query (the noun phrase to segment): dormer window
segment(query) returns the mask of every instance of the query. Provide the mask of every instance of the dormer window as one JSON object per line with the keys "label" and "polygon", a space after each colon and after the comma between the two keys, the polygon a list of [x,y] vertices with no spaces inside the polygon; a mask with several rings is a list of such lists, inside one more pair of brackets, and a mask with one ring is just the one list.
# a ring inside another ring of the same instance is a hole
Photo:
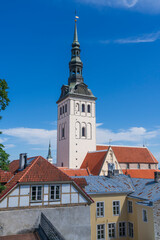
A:
{"label": "dormer window", "polygon": [[32,190],[31,199],[33,201],[41,201],[42,199],[42,186],[32,186],[31,192]]}

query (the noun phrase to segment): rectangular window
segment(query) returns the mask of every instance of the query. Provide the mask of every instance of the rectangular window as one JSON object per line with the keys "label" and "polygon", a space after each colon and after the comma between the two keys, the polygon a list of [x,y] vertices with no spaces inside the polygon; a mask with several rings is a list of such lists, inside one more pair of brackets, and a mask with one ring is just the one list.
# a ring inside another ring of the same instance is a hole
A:
{"label": "rectangular window", "polygon": [[104,217],[104,202],[97,202],[96,205],[97,209],[96,207],[97,217]]}
{"label": "rectangular window", "polygon": [[129,237],[133,238],[134,234],[133,229],[133,223],[128,222],[128,233]]}
{"label": "rectangular window", "polygon": [[147,210],[143,209],[142,211],[143,219],[144,222],[147,222]]}
{"label": "rectangular window", "polygon": [[65,112],[67,112],[67,104],[65,104]]}
{"label": "rectangular window", "polygon": [[116,227],[115,223],[109,223],[108,226],[108,237],[111,238],[115,238],[116,228]]}
{"label": "rectangular window", "polygon": [[129,201],[128,199],[128,213],[132,213],[133,211],[132,201]]}
{"label": "rectangular window", "polygon": [[100,224],[98,225],[97,226],[97,240],[104,240],[105,238],[105,225],[104,224]]}
{"label": "rectangular window", "polygon": [[126,164],[127,169],[129,169],[129,163]]}
{"label": "rectangular window", "polygon": [[64,105],[63,107],[63,115],[64,113]]}
{"label": "rectangular window", "polygon": [[125,237],[126,235],[126,223],[124,222],[119,222],[119,237]]}
{"label": "rectangular window", "polygon": [[42,186],[32,186],[31,192],[32,190],[31,200],[34,201],[41,201],[42,199]]}
{"label": "rectangular window", "polygon": [[113,215],[119,215],[120,213],[120,201],[113,201]]}
{"label": "rectangular window", "polygon": [[51,186],[50,187],[50,200],[52,200],[57,201],[55,200],[60,200],[60,186],[58,185],[53,185]]}

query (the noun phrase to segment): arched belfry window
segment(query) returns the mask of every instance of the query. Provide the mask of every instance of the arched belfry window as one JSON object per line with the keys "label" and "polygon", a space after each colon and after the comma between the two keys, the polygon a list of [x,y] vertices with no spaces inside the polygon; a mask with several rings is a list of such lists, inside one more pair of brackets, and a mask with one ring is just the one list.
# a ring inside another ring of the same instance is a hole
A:
{"label": "arched belfry window", "polygon": [[85,104],[82,104],[82,112],[85,112]]}
{"label": "arched belfry window", "polygon": [[82,127],[82,137],[85,137],[86,133],[86,131],[85,127]]}
{"label": "arched belfry window", "polygon": [[87,107],[88,114],[89,113],[91,112],[91,108],[89,104]]}

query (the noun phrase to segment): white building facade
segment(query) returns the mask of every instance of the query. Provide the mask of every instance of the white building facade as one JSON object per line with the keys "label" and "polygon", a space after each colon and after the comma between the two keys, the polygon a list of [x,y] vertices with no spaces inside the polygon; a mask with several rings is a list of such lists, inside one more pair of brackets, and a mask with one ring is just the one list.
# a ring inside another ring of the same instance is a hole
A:
{"label": "white building facade", "polygon": [[68,81],[68,85],[63,85],[61,89],[61,96],[57,102],[58,106],[58,113],[57,136],[57,166],[60,167],[76,168],[80,168],[85,156],[88,151],[96,151],[96,125],[95,106],[95,102],[96,98],[88,87],[84,82],[82,75],[82,71],[83,65],[80,58],[80,45],[78,41],[77,29],[76,22],[75,23],[74,40],[72,44],[72,55],[71,60],[69,64],[70,74]]}

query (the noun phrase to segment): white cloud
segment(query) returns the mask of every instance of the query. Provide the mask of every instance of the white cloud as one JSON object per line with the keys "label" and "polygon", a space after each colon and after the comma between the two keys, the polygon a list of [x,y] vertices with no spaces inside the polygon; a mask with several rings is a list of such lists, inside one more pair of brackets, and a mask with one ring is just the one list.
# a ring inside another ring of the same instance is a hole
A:
{"label": "white cloud", "polygon": [[30,144],[37,145],[47,145],[49,140],[53,140],[54,144],[53,142],[54,146],[55,144],[57,132],[56,130],[52,130],[38,129],[28,128],[20,127],[22,128],[17,128],[3,129],[3,135],[6,135],[12,137],[18,138]]}
{"label": "white cloud", "polygon": [[113,40],[113,41],[109,40],[105,40],[99,42],[103,44],[108,44],[114,42],[112,43],[123,44],[127,44],[142,43],[149,43],[154,42],[158,40],[160,40],[160,31],[158,31],[154,33],[145,34],[133,37],[124,38],[120,39]]}
{"label": "white cloud", "polygon": [[137,11],[153,13],[159,13],[160,11],[160,1],[158,0],[74,0],[82,3],[87,4],[91,4],[97,6],[103,6],[115,8],[119,8],[132,9]]}
{"label": "white cloud", "polygon": [[148,34],[146,34],[136,37],[127,38],[115,40],[114,43],[124,44],[131,43],[149,43],[154,42],[160,39],[160,31],[157,31],[159,32]]}
{"label": "white cloud", "polygon": [[109,141],[112,140],[112,142],[135,142],[136,144],[145,142],[143,141],[156,138],[159,134],[160,136],[160,129],[159,129],[152,131],[147,131],[145,128],[141,127],[132,127],[132,128],[125,130],[122,129],[117,132],[113,132],[112,130],[101,128],[97,128],[96,132],[97,136],[97,143],[100,144],[108,144]]}

